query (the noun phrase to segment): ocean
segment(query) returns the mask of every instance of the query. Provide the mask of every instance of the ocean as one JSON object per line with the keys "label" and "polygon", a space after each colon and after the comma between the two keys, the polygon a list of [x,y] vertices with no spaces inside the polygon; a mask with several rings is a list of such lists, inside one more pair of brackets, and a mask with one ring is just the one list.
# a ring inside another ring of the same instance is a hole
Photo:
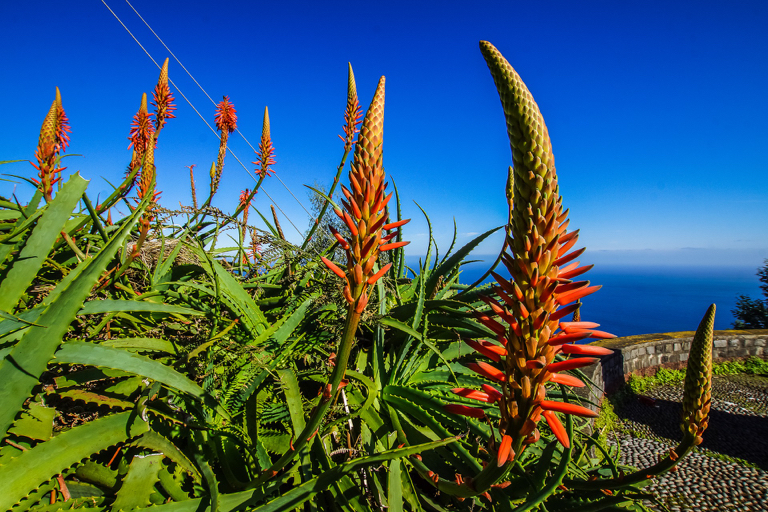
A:
{"label": "ocean", "polygon": [[[739,295],[747,295],[754,299],[763,298],[755,267],[736,266],[700,267],[668,266],[624,266],[601,264],[578,278],[589,280],[591,285],[602,285],[601,289],[583,299],[581,315],[583,321],[593,321],[601,324],[601,329],[620,336],[695,330],[710,304],[715,303],[717,307],[715,329],[731,329],[734,319],[731,310],[735,308]],[[486,262],[465,264],[460,277],[460,283],[471,284],[484,273],[494,258],[484,258]],[[501,275],[509,276],[501,264],[497,269]],[[417,265],[418,259],[413,261],[408,257],[408,262]]]}

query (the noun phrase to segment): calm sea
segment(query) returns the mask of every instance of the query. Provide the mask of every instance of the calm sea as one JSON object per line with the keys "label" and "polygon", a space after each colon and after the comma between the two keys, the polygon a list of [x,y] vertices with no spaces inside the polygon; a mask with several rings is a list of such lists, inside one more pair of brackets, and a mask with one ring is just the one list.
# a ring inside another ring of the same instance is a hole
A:
{"label": "calm sea", "polygon": [[[730,329],[734,320],[732,313],[739,295],[747,295],[753,298],[762,298],[755,267],[695,267],[661,266],[622,266],[601,264],[581,277],[603,288],[583,299],[582,320],[600,323],[602,329],[620,336],[653,333],[695,330],[709,305],[715,303],[717,307],[715,329]],[[471,284],[487,270],[489,263],[471,263],[463,267],[460,283]],[[509,277],[504,268],[499,265],[500,274]]]}

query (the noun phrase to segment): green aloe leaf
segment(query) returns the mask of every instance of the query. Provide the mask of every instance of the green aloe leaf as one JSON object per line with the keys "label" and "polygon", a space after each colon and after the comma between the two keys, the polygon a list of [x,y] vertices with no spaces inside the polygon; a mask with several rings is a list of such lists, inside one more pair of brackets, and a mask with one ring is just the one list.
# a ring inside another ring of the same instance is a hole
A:
{"label": "green aloe leaf", "polygon": [[208,403],[227,419],[229,415],[227,412],[209,395],[196,383],[167,365],[144,356],[119,349],[98,344],[74,340],[70,340],[63,344],[55,354],[57,362],[105,367],[132,373],[149,378],[166,386],[180,390],[200,400]]}
{"label": "green aloe leaf", "polygon": [[54,245],[71,214],[87,187],[89,182],[75,173],[51,201],[29,237],[25,242],[18,256],[0,284],[0,310],[12,311],[23,294],[31,284]]}
{"label": "green aloe leaf", "polygon": [[132,412],[125,412],[100,418],[62,433],[22,453],[0,466],[0,510],[7,510],[20,501],[28,492],[84,458],[148,430],[148,425]]}
{"label": "green aloe leaf", "polygon": [[[218,495],[218,507],[221,512],[227,512],[235,510],[257,510],[261,512],[283,512],[294,510],[317,494],[327,489],[344,476],[351,474],[365,467],[379,465],[390,460],[406,457],[453,443],[457,438],[450,438],[408,447],[386,451],[375,455],[356,459],[335,467],[276,498],[263,505],[257,507],[258,502],[264,500],[260,490]],[[201,509],[204,500],[197,499],[174,503],[152,507],[155,512],[194,512]]]}
{"label": "green aloe leaf", "polygon": [[175,305],[134,300],[94,300],[86,303],[77,315],[83,315],[98,314],[120,312],[138,312],[161,313],[197,316],[205,315],[200,311]]}
{"label": "green aloe leaf", "polygon": [[159,473],[162,468],[162,455],[157,454],[145,455],[135,455],[131,461],[128,471],[123,480],[112,507],[116,511],[126,511],[151,506],[150,496],[155,490],[155,484],[159,482]]}
{"label": "green aloe leaf", "polygon": [[23,403],[27,398],[43,373],[72,321],[95,285],[139,218],[148,201],[148,197],[139,206],[110,241],[96,256],[81,263],[65,277],[43,302],[44,309],[35,322],[42,326],[30,326],[11,352],[0,363],[0,382],[4,383],[0,391],[0,435],[6,432]]}
{"label": "green aloe leaf", "polygon": [[465,245],[449,258],[439,265],[431,274],[426,284],[426,289],[430,295],[434,292],[440,278],[441,277],[449,275],[473,249],[489,236],[504,226],[499,226],[480,235]]}

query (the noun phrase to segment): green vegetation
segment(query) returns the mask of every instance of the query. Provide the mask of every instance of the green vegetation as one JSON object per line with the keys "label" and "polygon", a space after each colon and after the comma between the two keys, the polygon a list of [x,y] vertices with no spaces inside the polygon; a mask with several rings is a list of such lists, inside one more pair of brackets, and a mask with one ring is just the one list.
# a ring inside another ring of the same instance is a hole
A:
{"label": "green vegetation", "polygon": [[[659,368],[654,376],[640,376],[632,375],[627,384],[630,392],[636,395],[640,395],[644,394],[649,390],[659,386],[674,384],[684,381],[686,370],[678,370],[663,368]],[[768,374],[768,360],[752,356],[744,360],[728,361],[718,363],[714,363],[712,371],[713,375],[725,375],[748,374],[763,375]]]}
{"label": "green vegetation", "polygon": [[[714,304],[708,309],[693,340],[686,379],[684,434],[675,456],[635,472],[617,465],[598,437],[572,416],[596,416],[570,388],[584,385],[578,370],[608,349],[572,343],[577,340],[612,337],[592,323],[565,320],[596,287],[574,279],[590,269],[576,264],[578,230],[569,230],[546,125],[529,91],[512,67],[489,42],[480,44],[504,106],[514,165],[506,190],[511,212],[499,258],[513,277],[510,281],[494,273],[496,285],[476,288],[458,283],[462,265],[473,249],[499,228],[488,230],[465,246],[440,255],[430,232],[427,255],[416,269],[406,268],[403,247],[407,244],[397,191],[388,189],[383,163],[384,77],[362,121],[350,66],[343,155],[326,198],[319,192],[317,218],[300,247],[287,243],[275,216],[273,223],[253,205],[256,192],[274,171],[274,148],[265,110],[254,190],[245,190],[229,215],[209,206],[222,178],[228,135],[236,130],[237,114],[228,96],[218,105],[214,122],[221,136],[206,198],[199,208],[193,180],[193,206],[170,212],[157,203],[155,152],[164,150],[158,136],[174,116],[166,60],[153,95],[153,114],[144,94],[130,131],[132,151],[124,180],[98,205],[87,195],[88,182],[76,173],[63,183],[61,162],[71,133],[59,90],[41,128],[36,155],[37,179],[14,178],[34,191],[27,205],[10,196],[0,202],[0,510],[28,511],[157,509],[176,512],[249,510],[276,511],[471,510],[645,510],[642,488],[651,477],[672,469],[701,439],[709,409]],[[353,156],[338,205],[332,199],[349,155]],[[260,233],[247,224],[252,208],[264,221],[268,231]],[[343,224],[340,230],[322,219],[329,208]],[[328,227],[333,237],[309,239],[318,226]],[[125,218],[111,216],[118,202],[130,207]],[[589,456],[595,447],[603,458]],[[230,237],[234,246],[219,246]]]}
{"label": "green vegetation", "polygon": [[732,310],[732,314],[736,319],[732,326],[736,329],[768,329],[768,259],[766,259],[763,266],[757,269],[757,274],[761,283],[761,288],[765,299],[753,299],[742,294],[738,299],[736,309]]}

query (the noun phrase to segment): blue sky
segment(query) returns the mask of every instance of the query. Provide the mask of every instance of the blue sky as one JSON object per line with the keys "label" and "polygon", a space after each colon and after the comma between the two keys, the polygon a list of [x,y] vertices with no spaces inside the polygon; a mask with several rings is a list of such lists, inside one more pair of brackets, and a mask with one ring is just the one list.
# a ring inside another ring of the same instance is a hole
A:
{"label": "blue sky", "polygon": [[[238,111],[240,131],[255,145],[259,140],[264,106],[269,106],[279,177],[308,208],[305,184],[329,184],[342,153],[340,134],[345,103],[347,61],[354,66],[361,103],[368,104],[380,75],[387,76],[384,155],[385,171],[396,180],[406,216],[415,218],[406,231],[412,255],[425,252],[427,227],[414,201],[428,212],[440,247],[448,248],[456,218],[460,244],[506,221],[504,182],[511,157],[499,99],[477,43],[489,39],[520,73],[539,104],[551,134],[563,199],[591,257],[603,263],[741,264],[756,267],[768,253],[768,19],[767,2],[540,2],[483,2],[470,8],[466,2],[213,2],[133,0],[138,11],[216,101],[228,94]],[[33,158],[40,126],[58,85],[72,126],[71,152],[85,155],[68,159],[68,171],[79,171],[92,181],[90,195],[105,195],[122,174],[129,160],[127,134],[142,92],[152,93],[158,70],[100,0],[72,2],[0,2],[1,94],[5,100],[0,118],[0,160]],[[187,165],[195,164],[199,198],[206,195],[208,169],[217,156],[218,140],[177,93],[179,109],[162,133],[156,157],[161,203],[168,208],[190,203]],[[240,191],[254,182],[229,154],[215,205],[231,212]],[[170,55],[123,0],[107,1],[158,62]],[[308,224],[307,215],[280,182],[270,178],[264,188],[302,232]],[[215,108],[172,58],[170,76],[211,124]],[[255,156],[245,142],[234,134],[229,145],[251,171]],[[26,163],[2,166],[3,173],[32,175],[34,169]],[[496,236],[477,251],[487,254],[497,251],[502,241]],[[270,200],[260,192],[255,206],[266,214]],[[288,239],[299,240],[297,231],[282,219]],[[0,181],[0,195],[9,193],[12,185]]]}

